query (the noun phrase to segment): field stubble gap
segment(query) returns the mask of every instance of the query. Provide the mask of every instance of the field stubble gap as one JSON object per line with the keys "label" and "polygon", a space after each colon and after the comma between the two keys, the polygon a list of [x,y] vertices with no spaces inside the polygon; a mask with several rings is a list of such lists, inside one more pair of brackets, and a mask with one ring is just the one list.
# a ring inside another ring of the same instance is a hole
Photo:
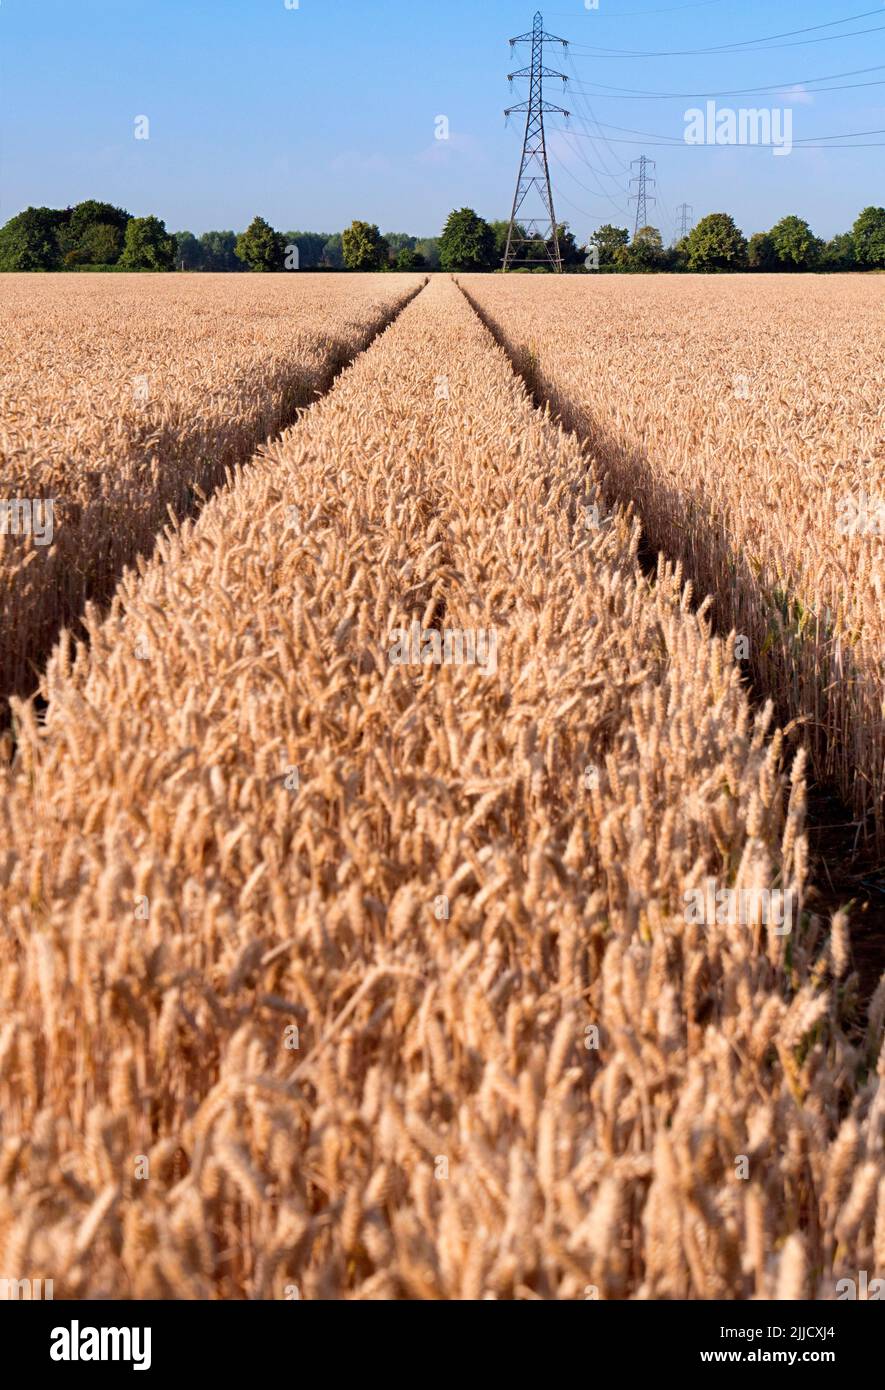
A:
{"label": "field stubble gap", "polygon": [[[68,627],[79,642],[89,640],[83,617],[86,603],[106,609],[127,566],[141,567],[151,556],[166,526],[157,527],[146,545],[141,535],[134,535],[130,544],[114,542],[118,551],[87,574],[76,551],[78,539],[62,526],[47,557],[56,571],[55,604],[45,616],[27,615],[19,622],[13,596],[11,600],[12,614],[0,615],[0,628],[7,636],[14,616],[18,642],[24,632],[27,648],[11,658],[12,666],[0,662],[0,737],[11,727],[10,696],[33,697],[38,710],[45,710],[45,701],[38,691],[42,671],[61,632]],[[360,338],[333,338],[320,383],[306,371],[304,363],[294,360],[292,379],[282,383],[276,399],[271,399],[258,422],[245,426],[233,444],[218,431],[215,437],[216,457],[201,456],[201,465],[186,482],[164,479],[162,499],[167,515],[174,525],[196,518],[214,493],[231,483],[239,471],[249,464],[262,444],[271,445],[331,391],[340,375],[377,340],[428,284],[427,276],[386,307],[377,321]],[[158,434],[149,419],[142,430],[129,436],[134,449],[149,442],[151,455],[174,456],[181,443],[175,425],[164,427]],[[105,525],[113,532],[116,519],[117,538],[125,528],[113,514],[114,499],[95,498],[96,517],[107,499]]]}
{"label": "field stubble gap", "polygon": [[[860,842],[859,826],[834,784],[811,780],[808,786],[806,825],[812,856],[810,906],[827,915],[850,903],[852,949],[864,1001],[868,1002],[885,970],[885,868],[874,847]],[[517,352],[493,316],[485,310],[458,278],[454,277],[463,296],[507,357],[538,409],[546,412],[605,462],[605,469],[600,471],[600,483],[608,506],[631,506],[643,529],[637,559],[647,578],[655,578],[659,551],[673,564],[676,559],[664,545],[652,543],[646,518],[637,513],[635,499],[622,493],[617,486],[617,460],[631,447],[601,429],[588,432],[586,412],[582,412],[580,426],[576,414],[545,391],[528,355]],[[767,692],[758,669],[749,661],[740,663],[750,699],[757,709],[771,697],[779,718],[792,741],[799,741],[802,727],[772,692]],[[714,591],[710,614],[714,630],[722,637],[728,636],[721,617],[721,606]],[[706,588],[683,560],[683,572],[699,593]]]}

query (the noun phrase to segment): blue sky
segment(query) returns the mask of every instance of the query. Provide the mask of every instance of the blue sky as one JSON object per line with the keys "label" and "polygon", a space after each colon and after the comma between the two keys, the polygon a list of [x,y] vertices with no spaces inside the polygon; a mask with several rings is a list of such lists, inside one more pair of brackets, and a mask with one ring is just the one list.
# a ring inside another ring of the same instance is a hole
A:
{"label": "blue sky", "polygon": [[[170,230],[242,229],[258,212],[280,229],[338,230],[356,217],[419,235],[437,235],[451,207],[470,205],[489,218],[510,215],[524,117],[504,123],[503,107],[525,99],[524,83],[510,92],[505,75],[530,59],[527,47],[510,54],[507,38],[530,30],[535,4],[499,0],[301,0],[294,9],[274,0],[0,0],[0,222],[29,205],[64,206],[92,196],[163,218]],[[788,106],[793,112],[793,141],[885,128],[885,85],[850,86],[885,80],[885,6],[872,0],[817,0],[775,6],[764,0],[601,0],[594,11],[582,0],[554,0],[543,10],[546,30],[573,40],[569,57],[548,48],[546,64],[577,76],[577,89],[562,97],[560,84],[549,85],[547,98],[576,111],[568,135],[547,124],[558,218],[570,221],[581,242],[602,221],[631,226],[626,165],[643,151],[656,159],[659,201],[650,218],[671,239],[676,206],[687,201],[696,213],[729,210],[748,235],[792,211],[806,217],[820,236],[845,230],[865,204],[885,202],[884,149],[800,148],[780,157],[767,148],[686,146],[684,112],[704,100],[623,96],[604,87],[695,94],[783,84],[795,92],[717,98],[718,106]],[[677,55],[671,51],[719,46],[819,25],[828,26],[728,52]],[[134,139],[135,117],[149,116],[150,139]],[[435,120],[447,116],[451,138],[435,139]],[[606,50],[638,50],[663,56],[629,56]],[[873,11],[844,25],[830,22]]]}

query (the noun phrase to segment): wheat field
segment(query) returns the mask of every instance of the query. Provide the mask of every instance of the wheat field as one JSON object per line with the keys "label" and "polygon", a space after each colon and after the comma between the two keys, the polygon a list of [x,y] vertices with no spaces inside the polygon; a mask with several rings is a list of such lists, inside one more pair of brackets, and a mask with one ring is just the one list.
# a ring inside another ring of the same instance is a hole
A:
{"label": "wheat field", "polygon": [[108,601],[123,567],[149,551],[170,512],[181,517],[317,396],[422,283],[420,277],[363,276],[346,287],[333,275],[274,277],[270,285],[260,277],[72,276],[4,275],[0,328],[0,503],[16,498],[51,502],[52,546],[39,533],[49,518],[40,507],[38,526],[0,527],[0,713],[7,695],[30,693],[61,626],[76,623],[86,601]]}
{"label": "wheat field", "polygon": [[583,276],[527,283],[468,276],[459,278],[538,395],[592,446],[608,500],[628,498],[638,507],[648,544],[683,562],[700,591],[714,595],[718,620],[745,640],[743,651],[761,688],[776,700],[780,719],[801,721],[817,778],[834,783],[879,849],[885,851],[885,282],[878,277],[761,275],[721,277],[598,277],[589,291]]}
{"label": "wheat field", "polygon": [[[13,698],[8,756],[0,769],[0,1274],[52,1277],[57,1298],[308,1299],[834,1299],[837,1279],[885,1266],[885,979],[862,1006],[845,912],[826,919],[809,909],[805,750],[789,751],[770,702],[752,707],[730,635],[713,634],[710,601],[662,556],[652,573],[640,564],[640,510],[611,505],[609,462],[539,409],[456,283],[435,276],[316,402],[124,575],[108,609],[87,603],[79,639],[65,631],[44,668],[36,699]],[[750,904],[745,920],[693,917],[685,907],[712,886]],[[395,301],[369,284],[358,337]],[[501,320],[536,284],[490,287]],[[788,931],[760,909],[761,893],[793,903]],[[242,324],[269,309],[232,299]],[[540,334],[554,319],[525,299]]]}

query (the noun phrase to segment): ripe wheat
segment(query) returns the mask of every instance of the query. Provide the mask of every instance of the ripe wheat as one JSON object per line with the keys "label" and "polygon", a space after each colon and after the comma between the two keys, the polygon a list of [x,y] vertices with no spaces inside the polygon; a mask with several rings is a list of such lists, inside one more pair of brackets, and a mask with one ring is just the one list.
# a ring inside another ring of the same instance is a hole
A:
{"label": "ripe wheat", "polygon": [[29,693],[61,625],[75,623],[86,600],[107,601],[124,565],[148,553],[170,510],[180,518],[262,442],[291,421],[298,407],[310,404],[421,283],[419,277],[365,276],[355,285],[335,276],[35,276],[4,275],[0,335],[0,507],[14,499],[51,499],[54,515],[50,546],[36,539],[36,527],[0,526],[0,709],[9,693]]}
{"label": "ripe wheat", "polygon": [[718,619],[745,638],[760,688],[775,697],[781,720],[801,720],[817,778],[837,784],[846,802],[885,848],[885,398],[883,388],[885,286],[881,278],[849,276],[633,277],[491,280],[466,276],[461,281],[540,396],[593,446],[608,499],[633,499],[651,545],[685,564],[700,592],[714,594]]}
{"label": "ripe wheat", "polygon": [[[18,753],[0,779],[0,1268],[54,1277],[56,1297],[613,1298],[835,1296],[835,1279],[882,1266],[885,1247],[882,1091],[885,982],[859,1030],[845,923],[800,914],[789,938],[758,920],[740,928],[686,921],[684,894],[710,877],[734,889],[778,886],[804,898],[803,754],[788,771],[769,710],[752,714],[736,665],[678,574],[661,563],[652,582],[637,567],[638,530],[627,514],[605,512],[586,451],[539,413],[454,284],[437,278],[301,420],[122,582],[108,617],[87,613],[88,646],[61,641],[44,675],[45,724],[32,703],[15,701]],[[497,665],[391,662],[389,635],[418,623],[424,632],[479,630],[497,633]]]}

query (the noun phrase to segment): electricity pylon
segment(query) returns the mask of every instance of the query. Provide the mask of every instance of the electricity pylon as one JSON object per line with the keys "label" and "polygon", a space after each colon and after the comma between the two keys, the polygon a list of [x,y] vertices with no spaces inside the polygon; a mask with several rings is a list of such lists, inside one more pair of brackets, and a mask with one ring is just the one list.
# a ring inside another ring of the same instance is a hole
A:
{"label": "electricity pylon", "polygon": [[677,207],[676,212],[679,219],[679,227],[677,239],[682,239],[687,236],[690,231],[693,224],[693,206],[683,203]]}
{"label": "electricity pylon", "polygon": [[[564,88],[568,81],[567,75],[545,68],[543,61],[544,42],[559,43],[566,49],[569,42],[544,32],[542,15],[539,11],[534,17],[533,31],[510,40],[511,49],[521,43],[532,43],[531,66],[508,75],[510,83],[517,78],[530,78],[529,100],[508,109],[504,115],[525,111],[527,115],[525,134],[503,265],[505,273],[523,248],[525,252],[520,258],[525,263],[550,263],[556,273],[562,273],[562,261],[546,149],[544,118],[545,113],[557,113],[569,117],[569,111],[543,101],[543,83],[545,78],[562,79]],[[518,221],[520,212],[532,193],[539,196],[544,215]],[[544,255],[530,253],[537,248],[540,239],[544,245]]]}
{"label": "electricity pylon", "polygon": [[656,198],[647,192],[647,185],[655,186],[655,178],[649,179],[646,172],[648,167],[655,168],[655,162],[643,155],[631,162],[631,166],[639,164],[639,174],[630,179],[631,186],[638,182],[638,192],[629,196],[631,201],[635,200],[637,204],[636,219],[634,229],[634,237],[640,228],[648,225],[648,218],[647,205],[648,201],[656,202]]}

